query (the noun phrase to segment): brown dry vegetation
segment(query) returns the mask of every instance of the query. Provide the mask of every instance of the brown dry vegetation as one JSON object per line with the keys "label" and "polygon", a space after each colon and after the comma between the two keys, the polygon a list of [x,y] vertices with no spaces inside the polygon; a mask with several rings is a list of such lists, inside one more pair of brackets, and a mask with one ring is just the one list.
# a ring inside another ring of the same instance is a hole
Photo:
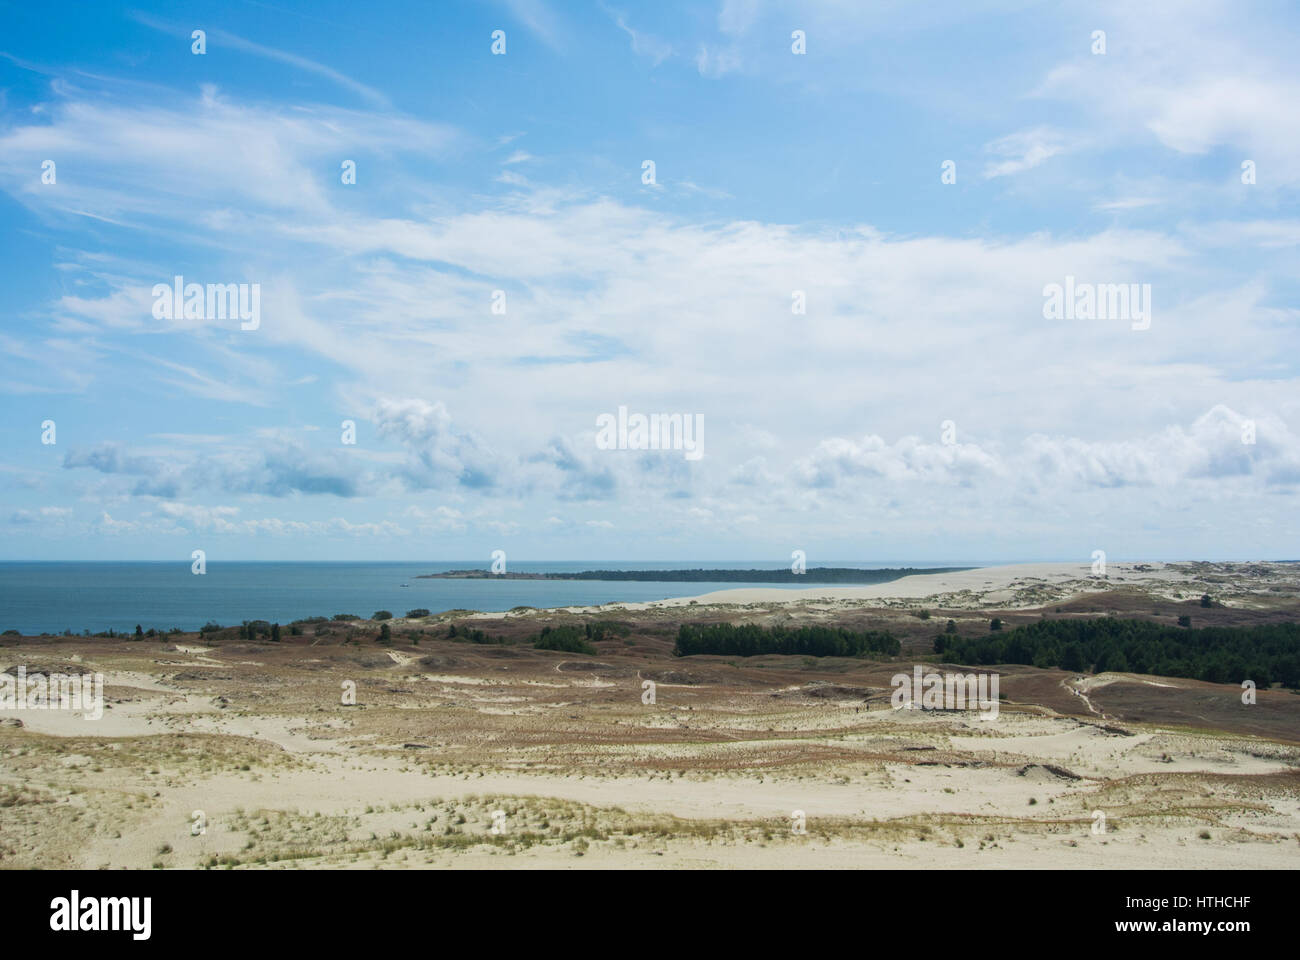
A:
{"label": "brown dry vegetation", "polygon": [[[171,636],[162,641],[5,638],[0,663],[80,667],[105,674],[107,709],[99,722],[48,710],[6,713],[24,723],[0,725],[0,865],[15,867],[555,866],[850,866],[887,864],[961,866],[1286,866],[1300,857],[1300,696],[1261,689],[1257,705],[1243,706],[1236,686],[1123,675],[1090,678],[1020,666],[999,669],[1004,700],[994,723],[964,713],[890,710],[890,676],[929,662],[932,638],[952,618],[961,632],[988,630],[989,611],[922,606],[838,608],[809,603],[579,613],[524,611],[503,618],[457,614],[392,622],[393,644],[378,643],[378,623],[320,624],[277,644],[240,642],[234,633]],[[903,639],[903,654],[887,662],[829,658],[672,658],[675,630],[684,617],[694,621],[831,622],[859,629],[888,629]],[[1200,626],[1295,618],[1294,597],[1215,609],[1123,589],[997,612],[1009,628],[1040,617],[1122,615],[1172,621],[1190,610]],[[545,624],[617,622],[622,634],[599,642],[595,656],[537,651],[528,642]],[[506,642],[481,645],[446,637],[452,622]],[[654,705],[641,702],[644,680],[658,683]],[[804,811],[807,832],[792,831],[793,811]],[[348,682],[356,684],[356,705],[341,702]],[[1107,832],[1092,831],[1100,810]],[[198,810],[206,830],[191,831]]]}

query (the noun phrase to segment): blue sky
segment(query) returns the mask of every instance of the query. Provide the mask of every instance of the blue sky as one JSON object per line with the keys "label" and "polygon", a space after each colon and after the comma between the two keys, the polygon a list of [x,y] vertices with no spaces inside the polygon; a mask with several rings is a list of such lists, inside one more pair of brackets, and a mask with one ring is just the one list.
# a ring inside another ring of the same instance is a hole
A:
{"label": "blue sky", "polygon": [[[0,4],[0,280],[7,295],[0,335],[0,559],[246,559],[489,558],[763,559],[976,560],[1127,558],[1295,558],[1300,457],[1297,278],[1300,99],[1296,7],[1287,3],[1069,4],[725,0],[701,3],[243,3]],[[703,418],[703,453],[600,449],[596,418],[619,409]],[[187,282],[259,284],[260,326],[217,317],[157,319],[153,287],[181,274]],[[1151,320],[1045,318],[1045,286],[1149,284]],[[356,423],[356,444],[342,443],[342,421]],[[206,53],[192,53],[193,30],[205,30]]]}

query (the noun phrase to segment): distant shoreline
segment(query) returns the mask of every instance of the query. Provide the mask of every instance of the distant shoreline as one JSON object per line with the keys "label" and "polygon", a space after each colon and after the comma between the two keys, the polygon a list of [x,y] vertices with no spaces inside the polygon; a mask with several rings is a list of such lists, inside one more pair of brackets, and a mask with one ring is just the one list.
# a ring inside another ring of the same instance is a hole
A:
{"label": "distant shoreline", "polygon": [[[372,611],[390,611],[396,621],[413,608],[483,620],[509,618],[520,610],[589,613],[657,611],[667,617],[678,607],[760,607],[769,611],[811,604],[827,609],[900,607],[980,611],[1043,607],[1065,602],[1077,596],[1122,588],[1171,602],[1198,600],[1205,592],[1231,606],[1274,609],[1300,599],[1300,566],[1293,561],[1238,563],[1111,562],[1103,575],[1086,562],[935,568],[853,569],[852,575],[877,582],[825,582],[817,578],[834,567],[810,567],[804,575],[784,570],[728,570],[730,582],[662,579],[670,576],[720,577],[716,567],[659,571],[602,571],[494,576],[483,567],[431,576],[426,565],[405,565],[401,583],[382,566],[363,579],[348,570],[322,577],[303,570],[287,578],[228,568],[210,569],[207,576],[137,575],[133,572],[99,579],[52,577],[45,571],[22,577],[0,569],[0,633],[14,629],[19,636],[114,633],[131,635],[136,625],[193,633],[208,623],[237,624],[250,619],[285,624],[339,611],[362,620]],[[622,579],[599,581],[614,572]],[[514,581],[488,585],[491,578]]]}
{"label": "distant shoreline", "polygon": [[813,567],[801,573],[785,569],[747,569],[609,570],[593,570],[577,572],[517,572],[495,573],[481,569],[469,569],[419,575],[415,579],[477,579],[599,581],[748,583],[879,584],[919,574],[960,572],[976,568],[969,567],[856,569],[852,568]]}

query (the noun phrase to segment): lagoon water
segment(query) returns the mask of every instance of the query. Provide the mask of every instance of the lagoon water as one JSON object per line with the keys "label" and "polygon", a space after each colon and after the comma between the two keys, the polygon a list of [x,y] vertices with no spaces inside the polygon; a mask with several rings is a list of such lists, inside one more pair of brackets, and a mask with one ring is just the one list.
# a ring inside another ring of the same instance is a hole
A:
{"label": "lagoon water", "polygon": [[[0,629],[15,629],[25,634],[115,630],[132,631],[134,627],[194,630],[210,620],[228,626],[250,618],[286,624],[298,618],[346,613],[367,617],[379,609],[400,616],[410,609],[504,611],[516,606],[549,607],[658,600],[763,584],[746,583],[607,581],[449,580],[417,579],[418,575],[490,566],[481,561],[340,563],[324,562],[208,562],[206,574],[193,575],[188,561],[173,563],[88,562],[0,563]],[[721,569],[789,569],[782,563],[676,561],[656,563],[609,561],[511,562],[511,572],[573,572],[597,569],[641,570],[702,568]],[[954,565],[942,563],[864,563],[825,561],[814,565],[869,569],[904,566],[919,568]],[[784,583],[765,585],[796,590],[803,585]]]}

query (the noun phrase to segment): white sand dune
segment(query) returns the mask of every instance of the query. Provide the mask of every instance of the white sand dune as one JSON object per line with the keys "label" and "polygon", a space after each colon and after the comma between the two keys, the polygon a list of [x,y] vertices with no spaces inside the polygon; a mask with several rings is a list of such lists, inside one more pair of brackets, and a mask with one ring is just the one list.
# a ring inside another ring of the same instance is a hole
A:
{"label": "white sand dune", "polygon": [[[911,575],[886,583],[866,585],[817,585],[802,589],[773,587],[737,588],[656,602],[660,607],[688,604],[761,604],[829,601],[917,600],[969,592],[991,602],[1011,601],[1014,589],[1038,585],[1052,587],[1078,583],[1080,591],[1109,589],[1119,584],[1157,581],[1169,585],[1192,582],[1190,575],[1157,562],[1145,563],[1108,564],[1106,577],[1092,575],[1091,563],[1054,562],[1007,565],[975,568],[966,571]],[[628,603],[619,605],[630,609],[645,609],[649,603]]]}

